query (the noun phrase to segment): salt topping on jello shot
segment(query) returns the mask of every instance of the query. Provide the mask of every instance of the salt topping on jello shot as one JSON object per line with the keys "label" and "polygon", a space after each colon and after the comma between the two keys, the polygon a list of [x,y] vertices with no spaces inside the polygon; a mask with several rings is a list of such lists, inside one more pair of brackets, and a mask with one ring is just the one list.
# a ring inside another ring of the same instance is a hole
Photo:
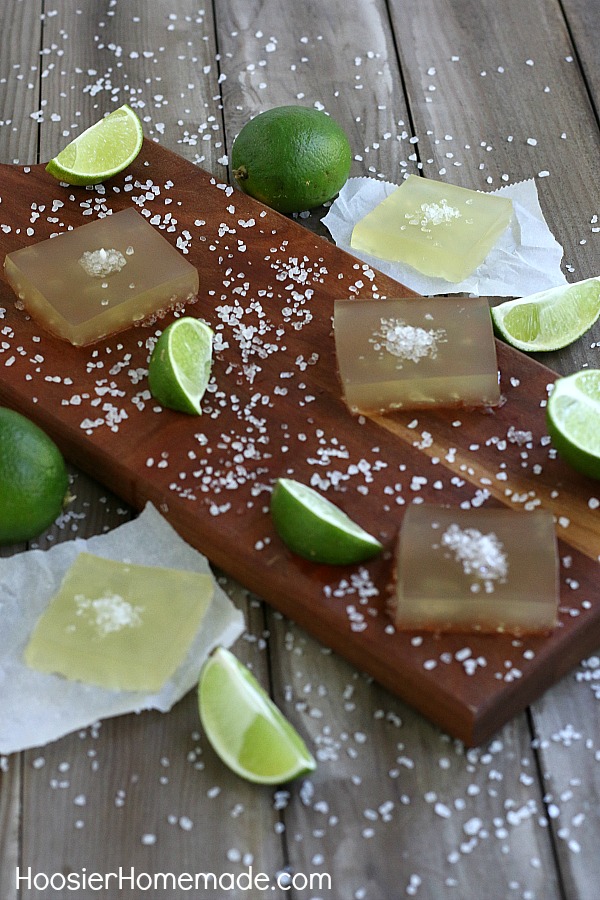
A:
{"label": "salt topping on jello shot", "polygon": [[18,299],[33,318],[53,334],[78,346],[83,346],[142,322],[152,316],[195,301],[199,284],[198,271],[167,240],[134,209],[130,208],[104,217],[49,239],[7,254],[4,264],[5,274]]}
{"label": "salt topping on jello shot", "polygon": [[334,308],[334,333],[338,368],[345,400],[351,412],[379,414],[404,409],[443,407],[490,407],[498,405],[500,398],[497,357],[488,299],[443,297],[378,300],[336,300]]}
{"label": "salt topping on jello shot", "polygon": [[509,225],[514,210],[510,199],[467,189],[410,174],[400,186],[355,225],[351,238],[351,247],[381,259],[405,263],[425,275],[442,278],[452,283],[459,283],[469,276],[483,261]]}
{"label": "salt topping on jello shot", "polygon": [[546,510],[527,511],[503,508],[454,509],[428,504],[410,505],[404,516],[398,540],[396,558],[396,575],[390,607],[396,628],[406,630],[526,634],[549,633],[557,624],[559,593],[557,544],[553,515]]}

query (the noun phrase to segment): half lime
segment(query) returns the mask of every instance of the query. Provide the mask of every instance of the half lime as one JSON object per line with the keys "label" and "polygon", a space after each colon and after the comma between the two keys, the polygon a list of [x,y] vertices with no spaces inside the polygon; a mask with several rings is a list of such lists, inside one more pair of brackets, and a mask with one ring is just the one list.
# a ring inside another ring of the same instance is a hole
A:
{"label": "half lime", "polygon": [[152,352],[149,364],[148,377],[150,390],[154,398],[164,407],[198,416],[201,412],[201,401],[209,382],[212,363],[212,347],[214,334],[207,322],[191,317],[183,317],[171,323],[161,334]]}
{"label": "half lime", "polygon": [[382,544],[351,519],[338,507],[309,486],[292,479],[280,478],[275,483],[271,498],[270,509],[273,523],[277,532],[289,549],[301,556],[315,562],[340,565],[357,563],[373,557],[382,550]]}
{"label": "half lime", "polygon": [[595,479],[600,479],[600,370],[587,369],[559,379],[555,383],[547,405],[547,427],[553,444],[559,455],[576,470]]}
{"label": "half lime", "polygon": [[248,669],[227,649],[220,647],[213,652],[204,665],[200,675],[198,690],[199,713],[203,729],[214,750],[223,762],[238,775],[252,782],[264,784],[281,784],[314,770],[317,764],[300,736],[263,689]]}
{"label": "half lime", "polygon": [[583,335],[596,321],[600,315],[600,277],[595,277],[562,287],[558,287],[500,304],[490,309],[495,328],[508,344],[526,352],[558,350],[568,345]]}
{"label": "half lime", "polygon": [[101,183],[125,169],[137,156],[142,146],[143,134],[141,122],[135,112],[128,105],[123,105],[84,131],[64,148],[57,156],[48,162],[45,170],[57,179],[68,184],[83,186]]}

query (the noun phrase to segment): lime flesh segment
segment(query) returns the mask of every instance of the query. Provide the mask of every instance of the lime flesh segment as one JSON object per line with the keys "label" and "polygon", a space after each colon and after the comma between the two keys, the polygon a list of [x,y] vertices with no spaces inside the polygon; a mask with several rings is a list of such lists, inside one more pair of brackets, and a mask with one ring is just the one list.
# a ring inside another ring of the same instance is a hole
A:
{"label": "lime flesh segment", "polygon": [[271,785],[284,783],[315,769],[316,763],[300,736],[270,698],[247,668],[229,651],[220,646],[207,660],[200,675],[198,690],[199,713],[203,729],[214,750],[223,762],[238,775],[252,782]]}
{"label": "lime flesh segment", "polygon": [[563,287],[553,288],[527,297],[505,302],[492,308],[491,313],[496,330],[509,344],[526,352],[557,350],[567,346],[580,337],[594,324],[600,315],[600,277],[594,277]]}
{"label": "lime flesh segment", "polygon": [[70,143],[54,158],[46,165],[46,171],[59,180],[69,184],[82,186],[101,183],[125,169],[137,156],[142,146],[143,134],[141,122],[135,112],[129,106],[124,105],[87,129]]}
{"label": "lime flesh segment", "polygon": [[270,510],[275,529],[288,548],[299,555],[314,562],[338,565],[351,564],[363,561],[377,555],[382,549],[382,544],[353,521],[340,509],[313,489],[293,479],[279,478],[275,484],[271,499]]}
{"label": "lime flesh segment", "polygon": [[557,380],[547,406],[547,426],[553,444],[559,455],[575,469],[583,474],[596,479],[600,479],[600,370],[588,369]]}
{"label": "lime flesh segment", "polygon": [[170,324],[160,336],[153,350],[149,365],[148,377],[150,390],[154,398],[165,407],[197,416],[201,413],[201,401],[209,382],[212,363],[212,346],[214,333],[206,322],[190,317],[183,317]]}

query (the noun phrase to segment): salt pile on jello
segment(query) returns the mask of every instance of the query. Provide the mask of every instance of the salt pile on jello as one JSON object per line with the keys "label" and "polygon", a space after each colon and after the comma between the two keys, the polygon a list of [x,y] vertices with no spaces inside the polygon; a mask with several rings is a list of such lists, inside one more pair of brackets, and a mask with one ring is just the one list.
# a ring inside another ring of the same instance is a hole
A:
{"label": "salt pile on jello", "polygon": [[47,743],[75,730],[86,727],[101,719],[146,709],[155,709],[166,712],[196,684],[202,663],[216,645],[231,646],[244,630],[244,618],[215,582],[212,600],[183,662],[157,693],[112,690],[33,670],[25,662],[22,656],[37,622],[58,589],[66,571],[80,553],[84,552],[146,566],[165,566],[190,572],[210,574],[208,562],[203,556],[183,541],[153,507],[148,505],[138,518],[102,536],[61,543],[47,551],[34,550],[0,560],[0,589],[2,620],[0,635],[0,753],[7,754]]}

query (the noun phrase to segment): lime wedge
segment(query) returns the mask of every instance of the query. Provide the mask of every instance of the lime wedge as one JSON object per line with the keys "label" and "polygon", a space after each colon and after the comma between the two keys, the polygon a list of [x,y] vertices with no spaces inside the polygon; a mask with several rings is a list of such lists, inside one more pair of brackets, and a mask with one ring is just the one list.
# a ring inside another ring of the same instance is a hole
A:
{"label": "lime wedge", "polygon": [[277,532],[289,549],[301,556],[315,562],[340,565],[356,563],[373,557],[382,550],[382,544],[349,518],[342,510],[311,488],[295,480],[279,478],[272,492],[270,508],[273,523]]}
{"label": "lime wedge", "polygon": [[222,761],[237,774],[250,781],[263,784],[280,784],[314,770],[316,763],[303,741],[247,668],[229,651],[221,647],[215,650],[204,665],[200,675],[198,690],[199,714],[204,731],[213,748]]}
{"label": "lime wedge", "polygon": [[154,398],[163,406],[193,415],[201,414],[200,403],[209,382],[212,362],[212,351],[213,331],[206,322],[190,317],[183,317],[171,323],[161,334],[153,350],[149,363],[148,378],[150,390]]}
{"label": "lime wedge", "polygon": [[526,352],[557,350],[567,346],[585,333],[596,321],[600,314],[600,277],[594,277],[567,286],[554,288],[522,298],[505,302],[492,308],[491,314],[497,332],[511,345]]}
{"label": "lime wedge", "polygon": [[127,167],[136,157],[140,151],[143,140],[142,125],[137,115],[129,106],[123,105],[87,129],[66,146],[60,153],[47,164],[46,171],[59,180],[69,184],[82,186],[100,183],[117,174]]}
{"label": "lime wedge", "polygon": [[576,470],[595,479],[600,479],[600,370],[586,369],[557,380],[547,403],[547,427],[553,444],[559,455]]}

